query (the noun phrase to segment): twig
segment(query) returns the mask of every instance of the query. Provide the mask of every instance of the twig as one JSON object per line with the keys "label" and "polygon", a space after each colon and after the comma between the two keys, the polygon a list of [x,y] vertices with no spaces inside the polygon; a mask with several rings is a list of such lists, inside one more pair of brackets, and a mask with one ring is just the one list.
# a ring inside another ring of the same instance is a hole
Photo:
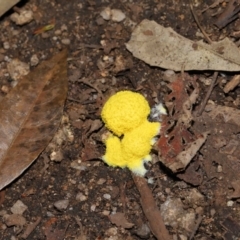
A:
{"label": "twig", "polygon": [[201,115],[204,110],[208,100],[212,92],[216,82],[218,74],[218,72],[214,72],[213,78],[210,86],[207,93],[206,94],[204,99],[196,115],[199,116]]}
{"label": "twig", "polygon": [[202,221],[203,217],[204,216],[199,216],[197,220],[194,228],[192,232],[190,238],[189,236],[189,240],[192,240],[196,233]]}
{"label": "twig", "polygon": [[[211,94],[215,85],[218,76],[218,72],[216,71],[215,70],[211,84],[208,90],[202,103],[200,108],[196,114],[196,116],[200,116],[204,110],[204,109]],[[196,21],[197,25],[203,34],[206,40],[209,44],[212,44],[212,41],[208,36],[204,30],[201,26],[195,13],[191,4],[190,3],[190,8],[195,21]]]}
{"label": "twig", "polygon": [[221,29],[225,27],[226,25],[235,20],[238,18],[238,14],[240,10],[239,1],[235,0],[230,0],[228,3],[227,7],[225,9],[222,13],[218,18],[215,23],[216,26]]}
{"label": "twig", "polygon": [[21,234],[21,238],[25,239],[29,238],[28,237],[34,230],[40,222],[41,221],[41,217],[37,217],[36,221],[33,223],[28,225],[26,229],[22,235]]}
{"label": "twig", "polygon": [[240,84],[240,75],[235,75],[225,86],[223,90],[225,94],[226,93],[227,93],[232,90],[237,86]]}
{"label": "twig", "polygon": [[197,14],[196,16],[194,9],[193,11],[193,7],[191,3],[190,2],[190,7],[192,15],[193,15],[194,19],[197,24],[197,25],[201,31],[205,38],[208,43],[211,44],[212,42],[212,40],[210,39],[205,31],[201,26],[197,17]]}
{"label": "twig", "polygon": [[172,239],[168,231],[165,226],[159,210],[156,204],[153,196],[151,191],[148,186],[146,181],[145,178],[132,174],[132,177],[141,196],[141,204],[145,215],[149,222],[150,228],[155,237],[159,240],[170,240]]}

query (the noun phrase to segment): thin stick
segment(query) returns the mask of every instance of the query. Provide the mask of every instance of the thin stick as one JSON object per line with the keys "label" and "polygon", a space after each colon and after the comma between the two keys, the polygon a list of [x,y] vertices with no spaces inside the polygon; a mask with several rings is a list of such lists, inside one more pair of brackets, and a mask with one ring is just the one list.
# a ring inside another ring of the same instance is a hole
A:
{"label": "thin stick", "polygon": [[195,21],[197,24],[197,25],[201,31],[205,38],[208,43],[211,44],[212,42],[212,40],[210,39],[205,31],[201,26],[197,17],[197,14],[196,16],[194,9],[193,11],[193,7],[191,3],[190,4],[190,8]]}
{"label": "thin stick", "polygon": [[[211,84],[209,88],[201,105],[200,108],[196,114],[196,116],[200,116],[204,110],[206,105],[215,85],[218,76],[218,72],[216,71],[215,70]],[[204,30],[201,26],[198,19],[196,14],[195,13],[191,4],[190,3],[190,8],[195,21],[196,21],[197,25],[203,34],[206,40],[209,44],[212,44],[212,41],[208,36]]]}
{"label": "thin stick", "polygon": [[155,237],[159,240],[170,240],[172,239],[168,231],[165,226],[159,210],[156,204],[153,196],[151,191],[148,186],[145,178],[132,174],[132,177],[139,192],[141,196],[141,204],[145,215],[149,222],[150,228]]}
{"label": "thin stick", "polygon": [[204,110],[208,100],[212,92],[216,82],[218,74],[218,72],[214,72],[213,78],[210,86],[201,105],[196,115],[199,116],[201,115]]}

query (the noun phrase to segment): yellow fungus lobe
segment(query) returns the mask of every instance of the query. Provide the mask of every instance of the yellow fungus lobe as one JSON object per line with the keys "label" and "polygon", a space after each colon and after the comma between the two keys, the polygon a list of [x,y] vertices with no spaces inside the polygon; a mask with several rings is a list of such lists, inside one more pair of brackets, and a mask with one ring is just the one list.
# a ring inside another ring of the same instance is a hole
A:
{"label": "yellow fungus lobe", "polygon": [[151,156],[149,155],[155,136],[159,134],[160,128],[160,122],[150,122],[146,119],[150,113],[150,107],[147,101],[141,94],[130,91],[120,91],[108,99],[102,110],[101,116],[107,128],[114,134],[107,138],[105,142],[106,146],[106,152],[102,159],[110,166],[123,168],[126,167],[136,174],[143,176],[147,172],[144,166],[144,162],[151,161]]}
{"label": "yellow fungus lobe", "polygon": [[103,107],[101,115],[102,119],[106,125],[106,127],[118,136],[120,136],[125,133],[137,127],[146,119],[150,112],[150,108],[148,103],[144,97],[141,94],[130,91],[121,91],[110,97]]}

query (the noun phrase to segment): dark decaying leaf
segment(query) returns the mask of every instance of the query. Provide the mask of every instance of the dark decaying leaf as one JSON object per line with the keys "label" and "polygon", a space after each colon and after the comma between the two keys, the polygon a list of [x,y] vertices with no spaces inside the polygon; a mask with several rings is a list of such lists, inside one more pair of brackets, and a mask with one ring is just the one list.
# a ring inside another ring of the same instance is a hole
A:
{"label": "dark decaying leaf", "polygon": [[160,161],[174,172],[178,172],[184,170],[189,163],[206,140],[208,133],[206,132],[202,133],[202,134],[190,132],[189,129],[191,127],[193,118],[192,113],[193,104],[195,103],[198,96],[199,90],[197,83],[195,78],[193,78],[186,74],[184,74],[172,81],[168,86],[171,91],[171,93],[166,96],[165,99],[166,104],[168,104],[168,109],[169,113],[168,116],[163,118],[161,130],[161,135],[158,141],[158,148],[161,156]]}
{"label": "dark decaying leaf", "polygon": [[42,63],[28,75],[23,78],[19,83],[0,103],[0,189],[6,186],[21,174],[38,156],[44,149],[50,141],[59,125],[67,92],[67,51],[65,50],[58,54],[51,59]]}

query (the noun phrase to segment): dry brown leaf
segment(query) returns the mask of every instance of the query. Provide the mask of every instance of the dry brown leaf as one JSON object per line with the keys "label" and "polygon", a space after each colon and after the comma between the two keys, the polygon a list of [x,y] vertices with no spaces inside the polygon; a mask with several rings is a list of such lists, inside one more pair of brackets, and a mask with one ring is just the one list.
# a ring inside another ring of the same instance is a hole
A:
{"label": "dry brown leaf", "polygon": [[145,19],[137,26],[133,32],[130,40],[126,45],[128,50],[136,57],[144,61],[152,66],[156,66],[167,69],[171,69],[176,71],[187,70],[204,70],[227,71],[240,71],[240,51],[236,45],[230,40],[226,38],[218,42],[214,42],[210,45],[201,41],[195,42],[188,39],[178,34],[170,28],[165,28],[154,21],[150,21]]}
{"label": "dry brown leaf", "polygon": [[231,198],[240,198],[239,193],[239,189],[235,186],[239,183],[240,161],[240,144],[239,140],[240,124],[240,109],[217,105],[210,101],[209,102],[202,115],[194,119],[194,124],[192,130],[195,131],[202,132],[209,131],[210,133],[204,147],[200,150],[201,158],[200,156],[201,166],[207,178],[203,181],[210,181],[213,179],[224,179],[224,181],[216,181],[215,187],[212,191],[212,195],[215,200],[215,204],[222,207],[226,207],[226,202]]}
{"label": "dry brown leaf", "polygon": [[216,119],[220,117],[224,123],[233,123],[239,126],[240,122],[239,124],[240,114],[240,110],[226,106],[217,105],[213,104],[209,104],[206,106],[206,110],[211,118]]}
{"label": "dry brown leaf", "polygon": [[117,226],[119,226],[127,229],[130,228],[131,228],[135,225],[131,223],[125,218],[124,213],[116,212],[118,213],[112,214],[110,215],[109,218],[111,222]]}
{"label": "dry brown leaf", "polygon": [[38,156],[44,149],[52,138],[59,125],[63,110],[63,108],[67,93],[67,51],[65,50],[47,61],[43,62],[35,69],[21,80],[18,84],[0,103],[0,189],[6,186],[21,174]]}
{"label": "dry brown leaf", "polygon": [[0,17],[12,7],[20,1],[21,0],[11,0],[5,1],[7,0],[0,0]]}
{"label": "dry brown leaf", "polygon": [[165,97],[165,101],[168,106],[169,116],[163,118],[162,126],[161,131],[161,136],[158,142],[158,147],[161,156],[159,160],[174,172],[177,172],[185,169],[185,168],[189,163],[206,140],[207,136],[207,131],[202,134],[192,133],[188,130],[191,126],[193,117],[192,114],[192,106],[195,102],[198,96],[198,86],[195,79],[186,74],[178,78],[173,81],[168,85],[172,92]]}
{"label": "dry brown leaf", "polygon": [[46,237],[46,240],[63,240],[65,237],[66,231],[68,227],[68,222],[66,225],[64,229],[60,229],[55,227],[57,226],[53,226],[57,223],[58,219],[54,217],[52,218],[50,218],[45,224],[44,233]]}

